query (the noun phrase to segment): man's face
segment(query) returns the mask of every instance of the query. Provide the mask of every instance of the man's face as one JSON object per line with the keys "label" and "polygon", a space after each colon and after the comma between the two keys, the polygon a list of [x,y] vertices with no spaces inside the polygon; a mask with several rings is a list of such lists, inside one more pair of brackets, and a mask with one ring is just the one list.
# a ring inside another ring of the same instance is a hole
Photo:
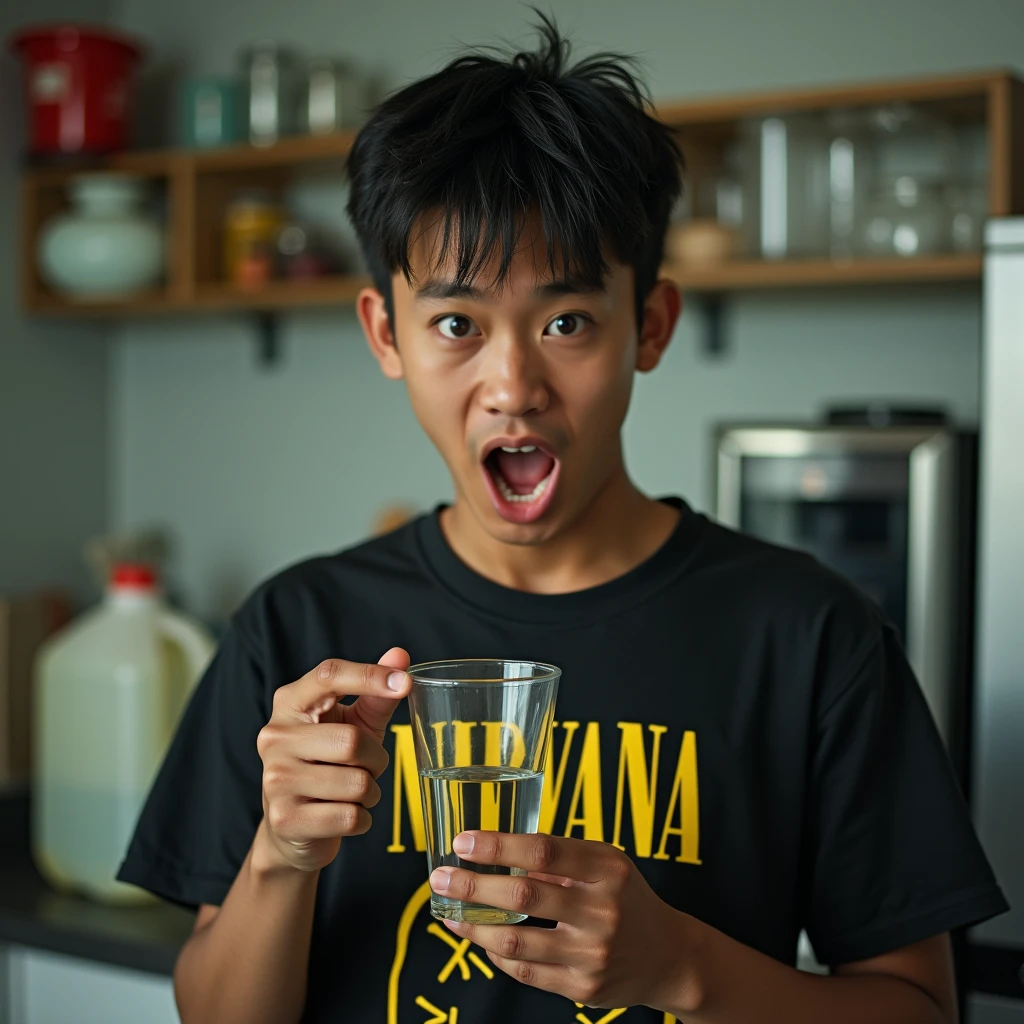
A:
{"label": "man's face", "polygon": [[552,278],[539,229],[527,230],[504,284],[493,287],[497,261],[485,266],[470,289],[455,288],[453,266],[431,259],[437,235],[426,231],[412,249],[413,281],[393,275],[395,348],[377,354],[387,375],[404,377],[415,414],[450,469],[458,499],[493,538],[509,544],[538,544],[550,540],[574,522],[622,469],[620,429],[627,410],[639,355],[632,269],[614,262],[601,290],[589,290]]}

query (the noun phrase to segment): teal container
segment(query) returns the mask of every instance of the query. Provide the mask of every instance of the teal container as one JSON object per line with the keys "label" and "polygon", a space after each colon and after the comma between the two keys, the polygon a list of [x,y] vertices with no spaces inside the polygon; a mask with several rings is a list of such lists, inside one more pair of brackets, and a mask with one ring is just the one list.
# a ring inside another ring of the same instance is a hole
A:
{"label": "teal container", "polygon": [[193,78],[182,85],[180,119],[182,145],[193,148],[211,148],[235,143],[241,140],[241,115],[242,111],[240,83],[232,78]]}

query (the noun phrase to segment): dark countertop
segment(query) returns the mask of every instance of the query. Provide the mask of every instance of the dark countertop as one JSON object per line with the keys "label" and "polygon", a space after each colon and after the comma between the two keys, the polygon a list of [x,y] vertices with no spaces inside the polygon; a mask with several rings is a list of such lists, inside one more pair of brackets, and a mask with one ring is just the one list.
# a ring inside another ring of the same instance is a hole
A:
{"label": "dark countertop", "polygon": [[52,889],[36,871],[29,854],[29,804],[26,796],[0,797],[0,943],[15,943],[95,961],[170,976],[178,952],[193,928],[194,912],[164,903],[130,908],[106,906]]}

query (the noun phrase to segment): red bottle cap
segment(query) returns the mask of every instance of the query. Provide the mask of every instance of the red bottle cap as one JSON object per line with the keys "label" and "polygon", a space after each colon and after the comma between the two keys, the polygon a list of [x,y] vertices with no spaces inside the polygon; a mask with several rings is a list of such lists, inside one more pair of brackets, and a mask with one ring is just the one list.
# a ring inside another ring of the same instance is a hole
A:
{"label": "red bottle cap", "polygon": [[154,589],[157,584],[157,575],[151,566],[139,563],[120,563],[115,565],[111,573],[110,582],[115,587],[125,587],[147,589]]}

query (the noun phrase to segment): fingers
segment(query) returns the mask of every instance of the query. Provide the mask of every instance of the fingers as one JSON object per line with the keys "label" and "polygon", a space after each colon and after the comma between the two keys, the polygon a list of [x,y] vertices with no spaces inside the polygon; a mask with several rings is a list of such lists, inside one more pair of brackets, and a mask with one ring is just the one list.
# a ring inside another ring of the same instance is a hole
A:
{"label": "fingers", "polygon": [[556,885],[569,886],[575,884],[572,879],[559,875],[549,874],[541,872],[529,872],[530,876]]}
{"label": "fingers", "polygon": [[615,848],[605,843],[539,834],[510,834],[486,831],[467,831],[456,837],[453,847],[461,859],[475,863],[521,868],[529,872],[550,876],[560,876],[578,881],[597,883],[606,881],[621,883],[630,869],[630,861]]}
{"label": "fingers", "polygon": [[[370,809],[380,801],[381,791],[376,779],[388,765],[388,756],[382,744],[383,731],[395,707],[411,686],[408,653],[393,647],[374,665],[327,659],[296,682],[275,691],[271,720],[260,732],[256,744],[263,763],[263,800],[265,827],[258,834],[270,839],[275,856],[281,853],[287,863],[302,870],[319,870],[337,855],[340,839],[365,833],[371,825]],[[355,703],[339,706],[341,697],[356,696]]]}
{"label": "fingers", "polygon": [[410,657],[407,651],[400,647],[391,647],[378,661],[378,665],[384,666],[393,669],[404,671],[410,667]]}
{"label": "fingers", "polygon": [[333,765],[302,765],[301,771],[286,765],[275,765],[265,770],[263,780],[263,788],[271,803],[281,800],[336,802],[358,804],[368,809],[374,807],[380,800],[381,790],[371,773],[363,768]]}
{"label": "fingers", "polygon": [[361,696],[351,705],[345,708],[345,717],[347,721],[354,721],[361,725],[379,738],[383,738],[388,723],[397,706],[396,696],[400,698],[406,695],[411,685],[411,680],[405,672],[410,664],[410,657],[403,648],[391,648],[380,660],[378,664],[385,670],[391,670],[391,676],[397,670],[403,678],[403,688],[392,695],[382,697],[372,693],[367,693]]}
{"label": "fingers", "polygon": [[586,963],[586,954],[575,950],[567,935],[571,931],[564,928],[541,928],[529,926],[477,925],[463,922],[445,921],[445,925],[453,932],[484,948],[488,952],[507,961],[519,960],[573,966]]}
{"label": "fingers", "polygon": [[585,989],[585,977],[594,957],[571,940],[572,930],[561,926],[554,929],[545,929],[527,926],[477,925],[460,922],[444,921],[445,925],[454,933],[484,948],[490,961],[503,972],[525,984],[578,999],[581,1004],[589,1001],[590,992]]}
{"label": "fingers", "polygon": [[377,738],[354,724],[324,722],[317,724],[281,724],[272,720],[258,735],[257,748],[264,763],[265,771],[273,764],[285,762],[325,763],[331,765],[346,765],[364,768],[376,779],[388,765],[388,755]]}
{"label": "fingers", "polygon": [[580,923],[588,917],[585,906],[571,889],[522,875],[486,875],[459,868],[439,867],[430,874],[430,883],[433,891],[450,898],[492,906],[522,914],[568,923]]}
{"label": "fingers", "polygon": [[364,833],[371,827],[372,819],[365,807],[355,803],[326,803],[313,801],[279,800],[271,803],[266,812],[267,822],[275,835],[286,842],[304,844],[326,839],[335,839]]}
{"label": "fingers", "polygon": [[488,959],[499,969],[516,980],[529,986],[561,994],[570,990],[572,985],[572,969],[562,964],[536,962],[525,960],[509,959],[488,951]]}
{"label": "fingers", "polygon": [[607,946],[594,942],[583,932],[561,924],[553,929],[500,925],[477,925],[447,920],[443,923],[454,933],[484,948],[490,961],[503,972],[525,984],[557,993],[576,1002],[578,1006],[614,1006],[616,1002],[609,1002],[604,979],[612,958]]}
{"label": "fingers", "polygon": [[408,655],[399,649],[393,649],[383,657],[393,664],[372,665],[335,659],[325,660],[297,681],[279,688],[274,695],[274,715],[285,719],[315,722],[336,704],[340,698],[354,695],[358,697],[367,696],[387,701],[389,707],[406,695],[411,685],[411,679],[404,670],[408,665]]}

